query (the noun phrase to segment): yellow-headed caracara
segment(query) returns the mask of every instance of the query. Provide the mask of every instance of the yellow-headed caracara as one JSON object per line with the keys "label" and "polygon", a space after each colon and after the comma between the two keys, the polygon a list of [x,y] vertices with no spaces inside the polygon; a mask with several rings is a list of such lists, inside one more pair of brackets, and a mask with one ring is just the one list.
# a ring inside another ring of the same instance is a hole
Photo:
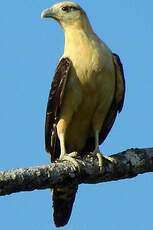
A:
{"label": "yellow-headed caracara", "polygon": [[[108,134],[115,120],[117,113],[121,111],[123,105],[125,88],[123,70],[119,57],[111,52],[104,42],[100,40],[93,30],[86,14],[80,6],[72,2],[61,2],[43,11],[41,17],[46,18],[54,18],[62,27],[65,34],[65,43],[64,54],[60,59],[56,69],[55,75],[53,79],[49,96],[46,116],[45,137],[46,151],[50,153],[52,163],[57,159],[66,160],[71,160],[75,164],[73,156],[75,152],[81,156],[92,152],[97,155],[101,164],[99,146],[104,140]],[[62,188],[54,188],[52,192],[53,194],[54,219],[56,227],[63,226],[68,222],[71,212],[78,185],[69,185]]]}

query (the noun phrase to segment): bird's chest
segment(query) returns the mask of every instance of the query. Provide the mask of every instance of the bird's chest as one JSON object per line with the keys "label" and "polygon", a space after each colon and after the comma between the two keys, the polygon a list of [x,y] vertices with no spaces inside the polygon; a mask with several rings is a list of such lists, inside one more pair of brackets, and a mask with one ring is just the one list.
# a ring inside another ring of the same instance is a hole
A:
{"label": "bird's chest", "polygon": [[90,49],[84,48],[86,47],[81,47],[81,48],[77,50],[77,55],[76,53],[74,57],[73,54],[71,58],[73,65],[73,73],[79,81],[81,86],[83,89],[88,91],[90,90],[94,90],[96,89],[96,85],[98,82],[98,73],[100,73],[101,72],[103,67],[102,63],[102,59],[98,53],[97,52]]}

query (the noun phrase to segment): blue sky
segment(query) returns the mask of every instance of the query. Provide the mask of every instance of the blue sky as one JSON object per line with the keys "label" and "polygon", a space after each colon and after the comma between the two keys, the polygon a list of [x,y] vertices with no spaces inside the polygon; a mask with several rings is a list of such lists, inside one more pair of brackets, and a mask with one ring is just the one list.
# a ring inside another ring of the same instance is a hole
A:
{"label": "blue sky", "polygon": [[[14,168],[49,164],[49,158],[44,149],[44,129],[46,106],[50,84],[57,62],[63,51],[64,41],[63,31],[56,22],[47,19],[43,21],[40,17],[41,11],[57,2],[46,0],[16,0],[12,1],[2,1],[1,5],[0,22],[1,33],[0,40],[0,102],[1,106],[0,117],[0,136],[1,150],[0,171],[7,170]],[[127,87],[124,107],[108,137],[101,147],[101,151],[106,154],[113,154],[131,148],[151,147],[153,138],[153,108],[152,104],[153,88],[153,2],[149,0],[145,1],[129,0],[105,0],[83,1],[77,1],[84,9],[88,15],[95,32],[105,41],[112,51],[118,53],[123,63]],[[62,229],[69,230],[75,230],[79,229],[88,230],[94,229],[121,230],[137,229],[142,230],[153,229],[153,199],[152,194],[153,188],[152,173],[137,176],[136,178],[94,185],[80,185],[69,224]],[[14,194],[0,198],[0,228],[7,230],[13,229],[44,230],[55,229],[52,218],[52,208],[50,190],[26,192]]]}

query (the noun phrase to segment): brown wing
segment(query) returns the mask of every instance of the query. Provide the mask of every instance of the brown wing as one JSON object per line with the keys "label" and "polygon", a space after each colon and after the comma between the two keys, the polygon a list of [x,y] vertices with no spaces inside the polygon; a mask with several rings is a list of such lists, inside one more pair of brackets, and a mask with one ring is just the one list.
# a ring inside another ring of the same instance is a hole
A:
{"label": "brown wing", "polygon": [[100,133],[99,140],[100,144],[104,141],[113,125],[117,114],[117,112],[121,112],[123,106],[125,93],[125,83],[123,67],[119,57],[117,54],[113,54],[113,57],[115,69],[116,85],[115,93],[113,102],[109,111],[107,115],[102,129]]}
{"label": "brown wing", "polygon": [[71,61],[70,59],[66,57],[61,59],[56,69],[56,70],[51,86],[48,101],[46,114],[45,133],[45,145],[46,151],[50,153],[51,155],[51,160],[52,162],[56,160],[59,156],[60,152],[60,146],[59,141],[57,135],[56,127],[59,117],[60,109],[64,93],[65,86],[67,81],[68,75],[71,65]]}
{"label": "brown wing", "polygon": [[[109,111],[104,122],[102,129],[99,135],[99,144],[100,144],[104,141],[112,127],[114,123],[117,113],[121,111],[123,106],[124,101],[125,89],[125,82],[123,69],[119,56],[115,54],[113,54],[114,65],[115,67],[116,86],[114,97],[114,99],[111,106]],[[87,141],[85,146],[81,152],[81,155],[83,155],[94,150],[95,146],[95,139],[94,137],[90,137]]]}

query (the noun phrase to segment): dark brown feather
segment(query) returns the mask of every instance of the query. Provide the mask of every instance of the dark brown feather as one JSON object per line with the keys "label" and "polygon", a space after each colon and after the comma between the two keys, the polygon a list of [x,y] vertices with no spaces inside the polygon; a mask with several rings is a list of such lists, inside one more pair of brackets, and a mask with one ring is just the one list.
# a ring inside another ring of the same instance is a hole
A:
{"label": "dark brown feather", "polygon": [[76,193],[78,188],[78,185],[72,184],[65,187],[53,189],[53,198],[54,216],[54,220],[56,227],[58,227],[66,225],[68,223],[71,213],[73,205],[75,198]]}
{"label": "dark brown feather", "polygon": [[[118,110],[120,113],[123,107],[125,94],[125,80],[123,66],[120,60],[120,58],[117,54],[113,53],[115,61],[114,63],[115,65],[116,76],[119,75],[120,75],[120,76],[119,80],[117,76],[116,79],[117,77],[117,83],[116,83],[118,87],[118,81],[118,80],[122,81],[121,83],[123,88],[123,92],[122,97],[119,104],[118,105]],[[118,70],[119,72],[116,71]],[[118,88],[116,89],[119,90]]]}
{"label": "dark brown feather", "polygon": [[67,80],[69,70],[71,66],[71,61],[70,59],[66,57],[61,59],[56,69],[56,70],[51,86],[48,101],[46,114],[45,133],[45,143],[46,151],[50,153],[51,155],[51,161],[53,162],[58,158],[59,158],[60,151],[60,147],[59,140],[58,141],[56,126],[59,118],[60,108],[62,101],[63,96],[65,87]]}
{"label": "dark brown feather", "polygon": [[[45,137],[46,151],[50,153],[52,162],[59,158],[61,150],[60,149],[60,145],[59,140],[57,134],[57,130],[56,126],[59,119],[60,109],[62,102],[63,96],[69,73],[69,71],[71,67],[71,60],[68,58],[62,58],[59,63],[56,69],[56,71],[52,82],[48,100],[46,115],[45,133]],[[68,221],[70,217],[78,186],[79,185],[70,184],[72,185],[67,185],[66,187],[60,188],[56,188],[52,189],[53,198],[54,220],[55,224],[57,227],[64,226]]]}
{"label": "dark brown feather", "polygon": [[109,111],[104,122],[104,124],[100,133],[99,138],[99,144],[100,144],[104,141],[112,127],[116,118],[117,113],[120,112],[121,112],[123,106],[125,93],[125,83],[123,67],[119,57],[117,54],[113,54],[115,71],[115,79],[116,85],[115,90],[114,99],[111,106]]}

